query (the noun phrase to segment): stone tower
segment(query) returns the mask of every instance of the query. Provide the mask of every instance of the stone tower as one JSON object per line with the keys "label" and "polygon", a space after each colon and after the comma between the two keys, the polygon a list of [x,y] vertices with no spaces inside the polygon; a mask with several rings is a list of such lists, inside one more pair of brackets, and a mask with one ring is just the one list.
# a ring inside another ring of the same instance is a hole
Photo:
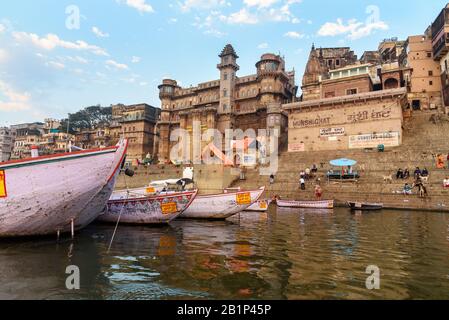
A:
{"label": "stone tower", "polygon": [[313,44],[310,54],[309,58],[303,78],[302,85],[303,101],[315,100],[321,98],[321,93],[320,86],[324,76],[329,72],[323,60],[322,54],[318,55]]}
{"label": "stone tower", "polygon": [[175,90],[178,86],[176,81],[168,79],[164,79],[162,84],[158,87],[159,89],[159,95],[161,102],[161,117],[158,123],[159,138],[158,145],[158,154],[162,162],[163,162],[169,159],[170,144],[171,118],[172,100],[175,94]]}
{"label": "stone tower", "polygon": [[220,72],[220,97],[218,111],[219,120],[218,123],[218,128],[223,134],[226,129],[233,129],[233,119],[232,114],[234,107],[235,91],[236,73],[239,69],[237,62],[238,57],[232,45],[231,44],[227,44],[219,56],[221,58],[221,62],[217,66]]}

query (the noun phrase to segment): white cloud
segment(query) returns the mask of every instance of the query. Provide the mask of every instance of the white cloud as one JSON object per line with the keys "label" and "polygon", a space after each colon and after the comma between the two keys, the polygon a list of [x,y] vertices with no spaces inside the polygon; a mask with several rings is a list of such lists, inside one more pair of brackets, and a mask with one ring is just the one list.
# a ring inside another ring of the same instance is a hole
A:
{"label": "white cloud", "polygon": [[136,56],[133,56],[131,62],[134,63],[139,63],[141,60],[141,58]]}
{"label": "white cloud", "polygon": [[92,31],[97,37],[101,38],[105,38],[109,37],[109,34],[102,31],[97,27],[95,25],[93,28],[92,26]]}
{"label": "white cloud", "polygon": [[266,8],[270,7],[274,4],[278,2],[280,0],[244,0],[244,4],[248,6],[248,7],[252,7],[254,6],[260,8]]}
{"label": "white cloud", "polygon": [[240,11],[233,13],[226,17],[227,16],[221,16],[219,20],[224,21],[230,24],[257,24],[259,21],[258,15],[250,13],[246,8],[242,8]]}
{"label": "white cloud", "polygon": [[360,22],[355,19],[349,20],[346,25],[343,20],[339,18],[336,22],[328,22],[321,26],[318,32],[318,36],[333,36],[342,35],[346,34],[349,39],[354,40],[362,38],[371,35],[372,32],[376,30],[388,30],[389,26],[385,22],[381,21],[365,23]]}
{"label": "white cloud", "polygon": [[285,32],[284,37],[286,37],[294,39],[300,39],[304,38],[304,35],[298,32],[294,31],[290,31],[286,33]]}
{"label": "white cloud", "polygon": [[168,21],[168,23],[173,24],[178,22],[178,19],[176,18],[170,18]]}
{"label": "white cloud", "polygon": [[17,41],[22,42],[27,42],[31,43],[37,47],[44,49],[49,51],[59,47],[60,48],[83,51],[88,51],[94,54],[104,56],[108,56],[107,52],[104,49],[94,45],[91,45],[83,41],[79,40],[75,42],[65,41],[61,39],[55,34],[49,34],[44,37],[40,37],[36,34],[23,32],[14,32],[13,36]]}
{"label": "white cloud", "polygon": [[73,57],[71,56],[66,56],[67,60],[78,63],[83,64],[88,64],[89,62],[88,60],[82,57],[78,56]]}
{"label": "white cloud", "polygon": [[65,65],[62,63],[55,61],[50,61],[46,63],[47,66],[60,70],[65,69]]}
{"label": "white cloud", "polygon": [[6,29],[6,27],[2,24],[0,24],[0,33],[3,33]]}
{"label": "white cloud", "polygon": [[260,44],[259,44],[257,48],[260,49],[267,49],[269,47],[268,43],[262,43]]}
{"label": "white cloud", "polygon": [[9,55],[7,51],[2,49],[0,49],[0,64],[7,62],[8,58],[9,60]]}
{"label": "white cloud", "polygon": [[150,4],[146,3],[146,0],[121,0],[122,3],[124,1],[128,6],[137,10],[142,13],[153,13],[154,11],[153,7]]}
{"label": "white cloud", "polygon": [[207,35],[211,35],[219,38],[224,36],[227,34],[223,32],[222,32],[215,27],[214,25],[217,21],[221,19],[220,12],[216,11],[212,11],[204,20],[197,16],[195,17],[195,21],[192,25],[199,29],[199,30],[203,30],[203,33]]}
{"label": "white cloud", "polygon": [[148,84],[148,82],[140,82],[139,85],[142,86],[147,86]]}
{"label": "white cloud", "polygon": [[112,67],[116,69],[123,70],[128,70],[129,68],[126,64],[122,64],[117,62],[113,60],[107,60],[106,62],[106,66],[107,68]]}
{"label": "white cloud", "polygon": [[226,0],[184,0],[184,2],[180,3],[179,2],[180,7],[183,12],[187,12],[193,9],[196,10],[205,10],[226,6],[230,6],[230,3]]}
{"label": "white cloud", "polygon": [[2,100],[2,96],[0,96],[0,110],[3,111],[10,112],[14,111],[15,112],[20,111],[27,110],[31,108],[30,103],[30,99],[31,97],[29,93],[21,93],[16,91],[9,85],[1,80],[0,81],[0,91],[7,100]]}

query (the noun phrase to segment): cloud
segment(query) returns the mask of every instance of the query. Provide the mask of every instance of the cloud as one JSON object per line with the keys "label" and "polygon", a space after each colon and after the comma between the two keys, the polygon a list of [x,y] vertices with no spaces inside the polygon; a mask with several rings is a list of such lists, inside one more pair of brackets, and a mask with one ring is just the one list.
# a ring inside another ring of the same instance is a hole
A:
{"label": "cloud", "polygon": [[223,32],[222,32],[215,27],[215,23],[221,19],[222,19],[222,15],[221,17],[219,11],[212,11],[203,21],[199,16],[195,17],[195,21],[192,25],[199,29],[199,30],[203,30],[203,33],[207,35],[211,35],[219,38],[224,36],[227,34]]}
{"label": "cloud", "polygon": [[0,33],[3,33],[6,29],[6,27],[2,24],[0,24]]}
{"label": "cloud", "polygon": [[48,34],[44,37],[40,37],[36,34],[23,32],[13,32],[13,36],[16,41],[24,43],[31,43],[37,47],[43,49],[50,51],[56,48],[63,48],[72,50],[87,51],[91,52],[96,55],[107,56],[109,55],[104,49],[94,45],[91,45],[83,41],[79,40],[75,42],[65,41],[61,39],[55,34]]}
{"label": "cloud", "polygon": [[117,62],[113,60],[107,60],[106,63],[106,67],[112,67],[116,69],[123,70],[128,70],[129,68],[126,64],[122,64]]}
{"label": "cloud", "polygon": [[62,63],[55,61],[50,61],[46,63],[47,66],[60,70],[64,69],[65,67],[66,66]]}
{"label": "cloud", "polygon": [[264,42],[266,43],[262,43],[257,46],[258,49],[267,49],[269,47],[268,43]]}
{"label": "cloud", "polygon": [[180,7],[183,12],[188,12],[193,9],[196,10],[205,10],[226,6],[230,6],[230,3],[226,0],[184,0],[184,2],[180,3],[179,2]]}
{"label": "cloud", "polygon": [[176,18],[170,18],[168,21],[168,23],[173,24],[178,22],[178,19]]}
{"label": "cloud", "polygon": [[227,22],[229,24],[257,24],[263,22],[284,22],[299,23],[300,21],[291,11],[291,7],[293,4],[300,3],[300,0],[289,0],[282,2],[281,6],[273,6],[280,1],[268,0],[245,0],[245,6],[238,11],[230,14],[229,16],[220,16],[221,21]]}
{"label": "cloud", "polygon": [[[29,93],[21,93],[14,90],[11,86],[4,82],[5,81],[0,80],[0,91],[5,98],[0,97],[0,111],[13,112],[22,111],[31,109],[30,100],[31,98]],[[7,100],[1,100],[6,99]]]}
{"label": "cloud", "polygon": [[88,60],[79,56],[71,57],[73,56],[67,56],[66,59],[70,61],[82,64],[88,64],[89,62]]}
{"label": "cloud", "polygon": [[318,36],[329,36],[331,37],[341,35],[347,35],[348,39],[354,40],[362,38],[371,35],[373,31],[378,30],[388,30],[389,26],[385,22],[381,21],[375,21],[364,23],[357,21],[357,19],[351,19],[345,24],[343,20],[339,18],[336,22],[328,22],[321,26],[318,32]]}
{"label": "cloud", "polygon": [[248,7],[252,7],[254,6],[260,8],[266,8],[270,7],[274,4],[278,2],[280,0],[244,0],[244,4],[248,6]]}
{"label": "cloud", "polygon": [[133,56],[131,62],[134,63],[139,63],[141,60],[141,58],[136,56]]}
{"label": "cloud", "polygon": [[294,39],[300,39],[304,38],[304,35],[298,32],[294,31],[290,31],[286,33],[285,32],[284,37],[286,37]]}
{"label": "cloud", "polygon": [[101,31],[98,27],[94,26],[93,28],[92,26],[92,31],[97,37],[102,38],[108,38],[109,36],[109,34]]}
{"label": "cloud", "polygon": [[153,8],[150,4],[146,3],[146,0],[120,0],[120,2],[125,2],[128,6],[137,10],[141,13],[154,13],[154,9]]}

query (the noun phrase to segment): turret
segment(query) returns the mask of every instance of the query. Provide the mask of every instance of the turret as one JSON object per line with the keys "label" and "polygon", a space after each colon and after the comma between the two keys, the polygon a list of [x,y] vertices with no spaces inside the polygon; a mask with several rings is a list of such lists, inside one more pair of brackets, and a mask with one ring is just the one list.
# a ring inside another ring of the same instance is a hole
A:
{"label": "turret", "polygon": [[240,69],[237,63],[237,59],[239,58],[231,44],[227,44],[219,56],[221,59],[221,63],[216,66],[220,71],[220,105],[218,110],[219,114],[227,114],[231,113],[234,103],[234,98],[235,84],[236,72]]}

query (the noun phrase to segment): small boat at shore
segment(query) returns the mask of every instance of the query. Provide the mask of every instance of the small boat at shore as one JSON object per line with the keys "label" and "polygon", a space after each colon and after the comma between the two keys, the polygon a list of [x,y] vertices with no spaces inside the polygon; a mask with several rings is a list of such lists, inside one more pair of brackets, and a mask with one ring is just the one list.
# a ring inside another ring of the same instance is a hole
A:
{"label": "small boat at shore", "polygon": [[334,207],[334,200],[311,201],[302,201],[282,200],[278,199],[277,198],[276,203],[278,207],[293,208],[301,208],[322,209],[333,209]]}
{"label": "small boat at shore", "polygon": [[383,208],[383,204],[381,203],[376,203],[356,202],[347,202],[348,206],[354,211],[356,210],[367,211],[371,211],[382,210]]}
{"label": "small boat at shore", "polygon": [[116,180],[124,163],[128,144],[127,139],[123,139],[114,147],[37,157],[0,163],[0,237],[40,236],[72,232],[84,228],[98,217],[103,210],[114,189]]}
{"label": "small boat at shore", "polygon": [[164,193],[157,195],[145,196],[140,193],[132,193],[132,190],[128,191],[124,190],[114,192],[110,199],[104,212],[98,217],[97,221],[112,223],[116,223],[120,217],[120,223],[129,224],[167,224],[178,217],[181,214],[191,205],[197,195],[197,190],[175,193],[176,192]]}
{"label": "small boat at shore", "polygon": [[221,194],[211,195],[198,195],[188,209],[180,215],[180,218],[195,219],[224,220],[247,209],[257,201],[265,191],[265,187],[262,187],[256,190],[246,191],[225,192]]}

